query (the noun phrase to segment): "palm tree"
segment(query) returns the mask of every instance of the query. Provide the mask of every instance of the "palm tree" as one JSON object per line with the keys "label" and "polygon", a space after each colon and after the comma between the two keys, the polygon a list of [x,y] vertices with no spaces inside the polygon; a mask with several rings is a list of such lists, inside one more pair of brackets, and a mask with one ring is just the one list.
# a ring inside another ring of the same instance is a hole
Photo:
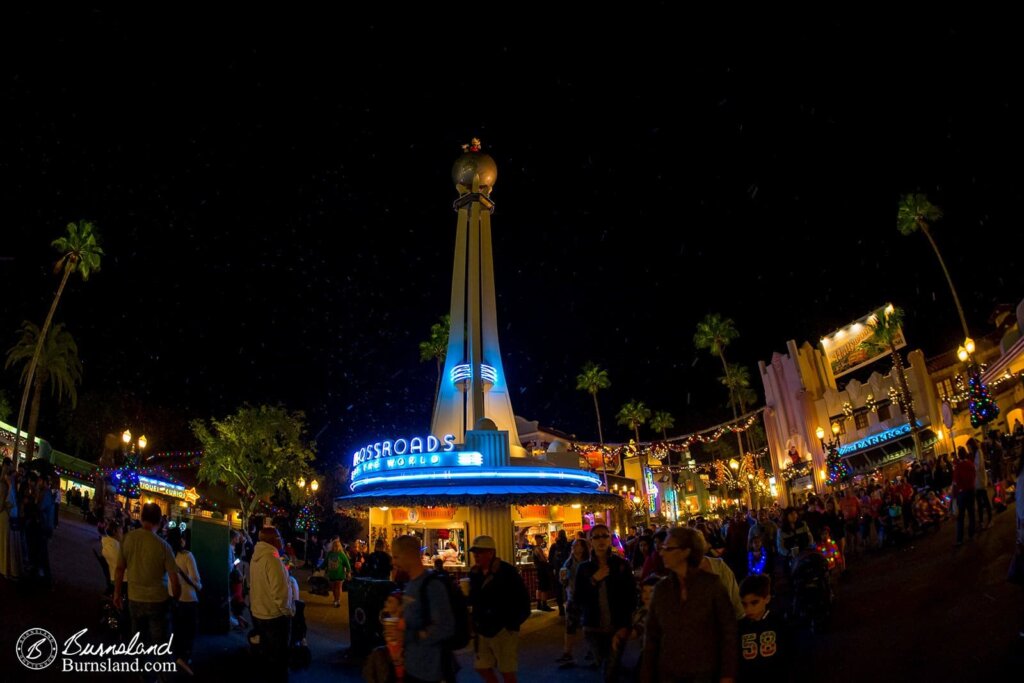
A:
{"label": "palm tree", "polygon": [[23,321],[20,340],[8,351],[5,368],[22,364],[21,381],[27,381],[30,360],[35,359],[37,363],[32,388],[33,392],[28,426],[27,459],[32,460],[43,390],[48,382],[52,395],[56,395],[59,401],[63,401],[66,395],[74,408],[77,404],[77,393],[76,386],[81,380],[81,364],[79,360],[77,346],[71,334],[59,323],[52,326],[43,343],[39,344],[39,329],[34,323]]}
{"label": "palm tree", "polygon": [[[55,262],[54,273],[64,273],[41,330],[37,338],[37,344],[24,377],[24,386],[16,426],[13,451],[15,465],[17,469],[21,431],[30,390],[33,383],[41,351],[41,346],[51,326],[54,314],[70,276],[74,272],[78,272],[83,281],[87,281],[91,273],[100,270],[101,258],[104,254],[92,223],[87,221],[67,224],[67,235],[54,240],[51,244],[60,254],[60,258]],[[31,443],[28,450],[31,454]]]}
{"label": "palm tree", "polygon": [[[729,318],[722,318],[720,314],[715,313],[706,315],[703,321],[698,323],[694,337],[694,345],[699,350],[708,350],[710,354],[716,356],[721,360],[726,376],[730,374],[729,366],[724,355],[725,348],[740,336],[733,320]],[[737,397],[730,386],[730,403],[735,421],[739,416]],[[744,451],[741,432],[736,432],[738,451],[741,457]]]}
{"label": "palm tree", "polygon": [[925,235],[933,249],[946,278],[960,319],[965,339],[970,337],[964,313],[948,269],[931,233],[931,224],[942,218],[943,214],[942,210],[930,202],[925,194],[906,194],[899,203],[897,225],[899,232],[906,237],[919,230]]}
{"label": "palm tree", "polygon": [[640,444],[639,426],[645,423],[651,416],[651,410],[642,402],[632,400],[622,406],[617,416],[617,423],[630,428],[634,432],[637,449],[640,455],[641,467],[640,485],[643,502],[643,506],[646,526],[650,526],[649,500],[646,488],[646,479],[647,457]]}
{"label": "palm tree", "polygon": [[451,322],[450,314],[445,314],[439,321],[431,326],[429,339],[419,342],[420,361],[425,362],[433,360],[436,362],[437,375],[434,395],[436,402],[440,387],[441,377],[448,347]]}
{"label": "palm tree", "polygon": [[663,440],[667,440],[667,429],[674,427],[674,419],[671,414],[666,411],[657,411],[650,420],[650,425],[651,429],[662,434]]}
{"label": "palm tree", "polygon": [[910,423],[916,458],[920,459],[920,437],[911,393],[907,383],[902,359],[896,347],[901,335],[901,327],[904,317],[904,311],[898,307],[888,306],[882,311],[881,318],[877,313],[868,319],[868,324],[872,330],[872,335],[863,343],[871,355],[888,352],[891,356],[894,370],[896,372],[900,387],[899,406],[906,415]]}
{"label": "palm tree", "polygon": [[727,388],[731,396],[735,397],[735,401],[739,409],[740,414],[745,414],[748,406],[757,401],[757,395],[752,387],[750,373],[747,367],[732,364],[728,366],[726,375],[719,377],[719,381]]}
{"label": "palm tree", "polygon": [[610,387],[610,380],[607,371],[601,368],[595,363],[591,361],[586,363],[577,377],[577,389],[591,394],[593,400],[601,449],[602,469],[605,489],[608,490],[607,471],[607,464],[603,446],[604,446],[603,431],[597,395],[599,391]]}

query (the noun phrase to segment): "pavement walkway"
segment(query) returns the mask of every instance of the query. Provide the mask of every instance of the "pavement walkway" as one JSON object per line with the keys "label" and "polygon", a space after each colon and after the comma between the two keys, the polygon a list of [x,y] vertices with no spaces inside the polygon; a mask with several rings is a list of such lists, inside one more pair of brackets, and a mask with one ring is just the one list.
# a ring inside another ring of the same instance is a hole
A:
{"label": "pavement walkway", "polygon": [[[953,548],[953,524],[903,547],[853,559],[848,577],[838,583],[835,614],[825,633],[802,641],[797,659],[799,678],[818,681],[855,681],[948,680],[954,677],[971,680],[1012,679],[1024,666],[1024,643],[1017,636],[1024,612],[1024,591],[1004,581],[1013,546],[1013,507],[996,516],[994,526],[960,548]],[[128,675],[64,674],[53,668],[40,672],[27,671],[14,657],[14,642],[29,627],[45,628],[61,640],[86,627],[98,632],[101,615],[102,574],[91,550],[99,547],[96,532],[71,512],[63,517],[50,547],[55,584],[51,590],[40,590],[24,583],[0,582],[0,679],[7,681],[133,680]],[[348,642],[347,603],[334,609],[331,598],[303,592],[313,660],[309,669],[292,673],[292,681],[361,681],[361,667],[344,659]],[[598,672],[587,668],[559,670],[553,661],[561,654],[562,626],[556,613],[534,612],[521,633],[520,681],[598,682]],[[244,633],[236,631],[223,635],[200,635],[196,647],[194,679],[246,683],[260,680],[259,661],[248,655]],[[459,655],[463,669],[458,681],[476,681],[470,652]],[[180,673],[175,680],[191,680]],[[635,657],[637,644],[627,658]]]}

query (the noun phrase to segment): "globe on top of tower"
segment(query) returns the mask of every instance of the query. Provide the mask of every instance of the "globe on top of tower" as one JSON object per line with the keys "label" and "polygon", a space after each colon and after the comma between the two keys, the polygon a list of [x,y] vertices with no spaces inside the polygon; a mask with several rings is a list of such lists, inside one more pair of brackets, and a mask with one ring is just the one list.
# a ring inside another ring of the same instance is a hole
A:
{"label": "globe on top of tower", "polygon": [[477,192],[489,195],[497,176],[497,165],[491,156],[481,151],[480,139],[474,138],[469,145],[463,145],[464,154],[457,159],[453,166],[452,173],[452,179],[460,193]]}

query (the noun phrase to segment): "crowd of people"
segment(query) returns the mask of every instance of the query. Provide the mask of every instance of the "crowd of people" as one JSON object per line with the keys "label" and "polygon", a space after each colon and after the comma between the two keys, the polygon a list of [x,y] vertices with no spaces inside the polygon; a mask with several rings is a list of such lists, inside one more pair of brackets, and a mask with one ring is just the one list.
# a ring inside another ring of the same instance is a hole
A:
{"label": "crowd of people", "polygon": [[[357,577],[393,580],[397,585],[380,614],[386,644],[368,660],[368,680],[453,681],[458,664],[454,652],[473,642],[473,668],[485,683],[516,683],[519,631],[533,609],[553,612],[552,601],[565,622],[561,656],[554,663],[555,668],[598,667],[604,680],[787,680],[794,670],[787,664],[809,647],[806,626],[829,614],[833,582],[864,552],[882,552],[955,519],[957,546],[983,532],[1024,483],[1024,468],[1019,449],[993,438],[967,441],[952,461],[945,457],[914,463],[888,481],[869,476],[825,497],[811,495],[798,507],[741,508],[730,514],[695,516],[676,526],[636,527],[623,539],[599,522],[585,532],[536,537],[531,553],[537,577],[535,594],[529,594],[521,572],[499,555],[493,538],[479,535],[468,549],[473,561],[467,578],[457,582],[446,570],[446,552],[458,557],[455,545],[428,561],[418,536],[398,537],[389,548],[383,538],[375,539],[372,553],[361,540],[345,545],[336,537],[317,542],[311,562],[338,608],[345,583]],[[190,531],[169,523],[156,504],[141,505],[137,520],[117,506],[98,525],[101,555],[108,568],[110,601],[146,644],[166,643],[173,632],[174,654],[181,670],[190,671],[203,583],[190,546]],[[266,663],[260,668],[267,680],[286,680],[297,648],[305,645],[304,607],[293,571],[298,562],[295,551],[274,526],[231,532],[229,578],[232,625],[249,633],[249,642]],[[49,580],[47,541],[57,523],[56,500],[50,480],[29,469],[16,473],[8,460],[0,473],[0,569],[6,577]],[[1024,515],[1017,506],[1017,552],[1024,550]]]}
{"label": "crowd of people", "polygon": [[9,580],[21,580],[47,588],[51,581],[49,543],[58,522],[55,484],[50,477],[35,470],[23,469],[16,471],[10,458],[4,458],[0,470],[0,575]]}

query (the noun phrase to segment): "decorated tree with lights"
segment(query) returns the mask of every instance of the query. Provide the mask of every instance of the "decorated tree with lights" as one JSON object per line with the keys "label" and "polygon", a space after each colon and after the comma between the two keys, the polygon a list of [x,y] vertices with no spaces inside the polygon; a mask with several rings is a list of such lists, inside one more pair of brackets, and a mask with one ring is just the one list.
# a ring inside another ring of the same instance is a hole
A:
{"label": "decorated tree with lights", "polygon": [[138,499],[140,496],[140,488],[138,460],[138,454],[133,448],[126,453],[122,467],[115,471],[114,476],[116,483],[116,491],[118,495],[122,495],[129,499]]}
{"label": "decorated tree with lights", "polygon": [[853,474],[852,467],[840,456],[838,449],[832,448],[829,452],[826,459],[826,463],[828,479],[829,484],[835,486],[848,481],[852,478]]}
{"label": "decorated tree with lights", "polygon": [[987,424],[996,418],[999,413],[999,409],[995,402],[990,397],[988,389],[977,372],[972,372],[968,379],[968,403],[970,414],[970,420],[972,427],[978,427]]}
{"label": "decorated tree with lights", "polygon": [[318,516],[315,502],[311,501],[307,501],[301,508],[297,515],[294,527],[297,532],[304,532],[308,531],[311,534],[316,534],[318,530]]}

